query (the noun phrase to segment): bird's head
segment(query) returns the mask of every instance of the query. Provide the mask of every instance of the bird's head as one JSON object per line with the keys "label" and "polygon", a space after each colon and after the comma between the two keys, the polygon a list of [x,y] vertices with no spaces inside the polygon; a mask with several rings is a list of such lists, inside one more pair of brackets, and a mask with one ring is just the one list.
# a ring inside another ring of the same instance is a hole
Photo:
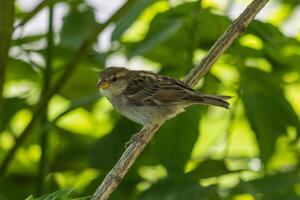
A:
{"label": "bird's head", "polygon": [[127,82],[127,77],[129,73],[129,70],[125,68],[119,67],[106,67],[100,74],[100,78],[97,84],[97,88],[101,90],[104,95],[108,93],[108,94],[113,95],[119,95],[126,89],[128,81]]}

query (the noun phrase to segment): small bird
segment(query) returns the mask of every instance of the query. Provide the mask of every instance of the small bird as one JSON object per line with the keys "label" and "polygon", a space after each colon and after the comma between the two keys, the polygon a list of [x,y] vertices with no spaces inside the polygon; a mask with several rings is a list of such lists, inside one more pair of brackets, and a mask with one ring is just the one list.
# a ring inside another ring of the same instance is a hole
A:
{"label": "small bird", "polygon": [[[179,113],[183,112],[185,107],[196,104],[202,104],[211,105],[228,108],[229,104],[226,100],[231,98],[230,96],[214,95],[208,95],[200,93],[188,86],[184,82],[152,72],[143,70],[135,71],[120,67],[107,67],[100,74],[100,79],[97,84],[97,87],[102,93],[111,103],[115,108],[119,112],[131,120],[143,125],[146,128],[159,124],[175,116]],[[141,140],[142,137],[135,135],[130,140]]]}

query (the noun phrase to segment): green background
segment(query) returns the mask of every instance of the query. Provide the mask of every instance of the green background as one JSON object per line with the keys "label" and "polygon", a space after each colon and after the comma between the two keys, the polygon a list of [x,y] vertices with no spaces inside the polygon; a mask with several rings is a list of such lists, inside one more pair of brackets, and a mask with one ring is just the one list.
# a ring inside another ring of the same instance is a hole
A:
{"label": "green background", "polygon": [[[300,183],[299,178],[300,160],[300,119],[300,29],[292,36],[283,33],[282,28],[285,23],[296,20],[294,16],[300,5],[298,0],[272,1],[273,11],[263,20],[254,20],[244,33],[217,62],[206,76],[197,84],[196,89],[205,93],[229,95],[233,96],[230,110],[209,106],[191,106],[187,111],[164,124],[155,137],[143,152],[112,196],[112,200],[173,200],[226,199],[230,200],[275,199],[293,200],[300,199]],[[121,56],[130,67],[151,69],[162,74],[181,79],[194,67],[199,63],[208,50],[231,23],[229,11],[237,2],[245,7],[251,1],[229,1],[225,3],[210,0],[192,1],[139,0],[133,2],[112,25],[111,46],[103,52],[95,42],[86,55],[64,81],[64,86],[50,99],[46,120],[40,114],[24,143],[20,145],[5,174],[0,177],[0,200],[23,199],[31,195],[30,199],[61,190],[43,199],[69,199],[88,196],[92,194],[106,174],[114,165],[124,150],[124,143],[142,127],[119,115],[106,99],[100,95],[95,86],[100,72],[109,61]],[[47,54],[47,33],[32,35],[21,35],[12,39],[6,71],[3,96],[4,100],[3,110],[0,114],[0,163],[33,116],[33,111],[41,100],[44,88],[44,81],[47,77],[50,81],[48,90],[64,71],[64,66],[99,24],[95,17],[96,13],[101,12],[83,0],[62,0],[45,3],[45,9],[53,2],[55,6],[63,5],[68,8],[63,20],[62,28],[54,31],[54,41],[51,71],[45,72]],[[16,5],[15,24],[31,14]],[[41,145],[40,139],[42,134],[46,135],[48,145]],[[46,160],[41,159],[42,151],[46,152]]]}

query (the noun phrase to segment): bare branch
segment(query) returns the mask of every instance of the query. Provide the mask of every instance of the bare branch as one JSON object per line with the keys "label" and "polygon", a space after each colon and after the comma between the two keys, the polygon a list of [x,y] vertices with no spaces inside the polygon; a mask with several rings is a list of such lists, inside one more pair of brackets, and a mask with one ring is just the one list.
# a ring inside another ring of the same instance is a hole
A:
{"label": "bare branch", "polygon": [[[228,28],[223,34],[216,42],[213,46],[209,51],[207,55],[200,63],[197,67],[196,67],[186,76],[185,81],[188,85],[192,86],[196,84],[209,70],[219,57],[220,55],[224,53],[238,36],[243,32],[249,24],[269,0],[254,0],[233,23]],[[161,125],[161,124],[142,131],[147,131],[144,139],[145,143],[140,141],[135,141],[128,147],[119,160],[110,172],[106,176],[96,191],[93,195],[92,200],[107,200],[111,194],[118,186],[121,181],[135,161],[140,154],[148,143],[153,137]]]}

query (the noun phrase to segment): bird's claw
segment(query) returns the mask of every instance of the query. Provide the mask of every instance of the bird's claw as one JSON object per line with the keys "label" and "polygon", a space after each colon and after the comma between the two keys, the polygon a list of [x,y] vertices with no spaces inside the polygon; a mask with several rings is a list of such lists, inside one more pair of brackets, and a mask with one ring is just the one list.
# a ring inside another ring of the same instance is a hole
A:
{"label": "bird's claw", "polygon": [[125,150],[126,149],[134,142],[140,142],[146,144],[146,143],[143,136],[145,134],[142,132],[141,132],[134,134],[130,139],[128,142],[126,142],[124,146],[125,146]]}

